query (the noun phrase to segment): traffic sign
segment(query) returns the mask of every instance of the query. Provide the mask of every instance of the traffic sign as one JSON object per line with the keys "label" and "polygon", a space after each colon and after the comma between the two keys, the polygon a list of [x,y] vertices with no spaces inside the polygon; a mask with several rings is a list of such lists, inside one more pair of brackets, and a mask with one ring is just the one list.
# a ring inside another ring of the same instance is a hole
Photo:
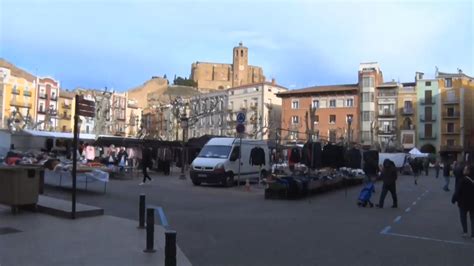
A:
{"label": "traffic sign", "polygon": [[78,95],[76,99],[76,113],[79,115],[87,117],[94,117],[95,115],[95,102],[93,101],[88,100],[84,99],[82,95]]}
{"label": "traffic sign", "polygon": [[241,124],[239,124],[236,126],[236,130],[238,134],[239,133],[240,134],[245,132],[245,125]]}
{"label": "traffic sign", "polygon": [[241,112],[240,111],[237,115],[237,122],[240,123],[244,123],[246,119],[245,113]]}

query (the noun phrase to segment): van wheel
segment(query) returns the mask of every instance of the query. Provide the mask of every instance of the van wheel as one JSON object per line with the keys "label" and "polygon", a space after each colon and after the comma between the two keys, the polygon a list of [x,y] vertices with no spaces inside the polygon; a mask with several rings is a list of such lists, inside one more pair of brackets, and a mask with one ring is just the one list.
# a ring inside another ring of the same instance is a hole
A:
{"label": "van wheel", "polygon": [[229,187],[235,186],[234,185],[234,176],[232,172],[230,173],[229,173],[225,179],[224,184],[224,186]]}
{"label": "van wheel", "polygon": [[196,186],[198,186],[202,183],[201,182],[196,180],[192,180],[192,183]]}

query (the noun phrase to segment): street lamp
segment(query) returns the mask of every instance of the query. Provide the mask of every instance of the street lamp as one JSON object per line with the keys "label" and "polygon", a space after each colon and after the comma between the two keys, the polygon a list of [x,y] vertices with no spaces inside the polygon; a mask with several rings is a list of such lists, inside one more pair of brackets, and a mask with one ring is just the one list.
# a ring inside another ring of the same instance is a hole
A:
{"label": "street lamp", "polygon": [[183,131],[182,136],[182,155],[181,153],[182,161],[181,170],[180,179],[185,179],[185,163],[186,155],[185,157],[186,150],[185,145],[189,119],[187,116],[186,111],[187,103],[185,104],[183,104],[183,112],[180,117],[181,127]]}
{"label": "street lamp", "polygon": [[352,138],[351,132],[352,116],[348,116],[347,120],[348,126],[348,142],[351,143],[351,136]]}

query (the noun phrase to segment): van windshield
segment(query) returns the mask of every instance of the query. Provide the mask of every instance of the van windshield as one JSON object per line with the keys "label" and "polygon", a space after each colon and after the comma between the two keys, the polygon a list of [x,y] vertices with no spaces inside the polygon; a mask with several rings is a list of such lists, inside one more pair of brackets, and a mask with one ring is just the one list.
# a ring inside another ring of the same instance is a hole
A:
{"label": "van windshield", "polygon": [[200,153],[199,153],[198,157],[203,158],[227,158],[229,155],[230,151],[232,147],[230,146],[221,146],[212,145],[208,146],[204,146]]}

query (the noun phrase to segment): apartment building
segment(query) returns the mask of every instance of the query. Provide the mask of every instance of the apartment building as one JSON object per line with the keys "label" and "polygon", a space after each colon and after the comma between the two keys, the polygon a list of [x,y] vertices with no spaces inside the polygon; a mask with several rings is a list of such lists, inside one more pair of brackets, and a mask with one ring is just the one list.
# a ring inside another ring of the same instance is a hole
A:
{"label": "apartment building", "polygon": [[230,127],[230,121],[226,118],[228,118],[229,107],[228,102],[229,102],[227,89],[206,94],[195,96],[190,99],[190,108],[191,108],[189,124],[189,137],[195,138],[205,135],[234,136],[235,128]]}
{"label": "apartment building", "polygon": [[377,109],[376,114],[377,132],[378,142],[381,146],[382,150],[385,150],[391,146],[398,142],[397,135],[398,130],[397,113],[398,91],[401,86],[399,83],[393,81],[380,84],[381,85],[376,86],[376,103]]}
{"label": "apartment building", "polygon": [[244,124],[246,127],[245,135],[247,138],[260,139],[277,139],[277,130],[281,127],[282,99],[277,94],[288,91],[284,86],[277,85],[274,80],[271,82],[265,82],[246,85],[230,88],[228,91],[228,104],[227,121],[230,127],[230,131],[235,130],[236,123],[236,117],[239,112],[244,112],[246,115],[246,120]]}
{"label": "apartment building", "polygon": [[58,125],[58,101],[59,89],[60,85],[58,81],[50,77],[37,78],[38,89],[37,98],[37,112],[36,121],[37,125],[36,129],[41,130],[47,130],[51,131],[56,129]]}
{"label": "apartment building", "polygon": [[410,83],[402,83],[398,90],[398,101],[397,99],[398,107],[397,117],[398,129],[398,139],[402,147],[406,151],[408,151],[415,147],[416,147],[416,132],[417,118],[416,114],[417,106],[417,98],[416,85],[415,81]]}
{"label": "apartment building", "polygon": [[66,132],[73,132],[74,121],[75,99],[75,95],[73,92],[65,90],[59,90],[58,107],[57,117],[58,119],[58,126],[57,131]]}
{"label": "apartment building", "polygon": [[474,78],[469,76],[458,70],[458,73],[452,73],[438,72],[436,76],[438,80],[439,86],[441,104],[440,105],[441,110],[440,114],[441,116],[440,129],[441,133],[440,138],[440,153],[444,156],[448,156],[461,161],[463,155],[471,153],[474,149],[474,96]]}
{"label": "apartment building", "polygon": [[359,88],[361,96],[360,113],[361,121],[359,125],[359,129],[361,133],[361,143],[365,146],[372,146],[376,138],[377,123],[375,113],[376,109],[375,94],[375,90],[377,86],[383,83],[383,75],[379,65],[376,61],[369,63],[363,63],[359,64],[358,79]]}
{"label": "apartment building", "polygon": [[360,106],[359,97],[359,89],[358,84],[348,84],[346,85],[339,85],[317,86],[278,93],[278,97],[282,97],[282,104],[281,137],[284,143],[306,142],[310,135],[315,140],[334,142],[347,141],[360,142],[359,130],[360,125],[359,110]]}
{"label": "apartment building", "polygon": [[417,110],[418,124],[417,130],[418,134],[417,142],[421,152],[430,153],[438,153],[440,149],[440,119],[439,115],[441,112],[440,96],[439,83],[437,79],[424,79],[424,73],[418,72],[416,74],[416,80],[417,100],[418,106]]}

